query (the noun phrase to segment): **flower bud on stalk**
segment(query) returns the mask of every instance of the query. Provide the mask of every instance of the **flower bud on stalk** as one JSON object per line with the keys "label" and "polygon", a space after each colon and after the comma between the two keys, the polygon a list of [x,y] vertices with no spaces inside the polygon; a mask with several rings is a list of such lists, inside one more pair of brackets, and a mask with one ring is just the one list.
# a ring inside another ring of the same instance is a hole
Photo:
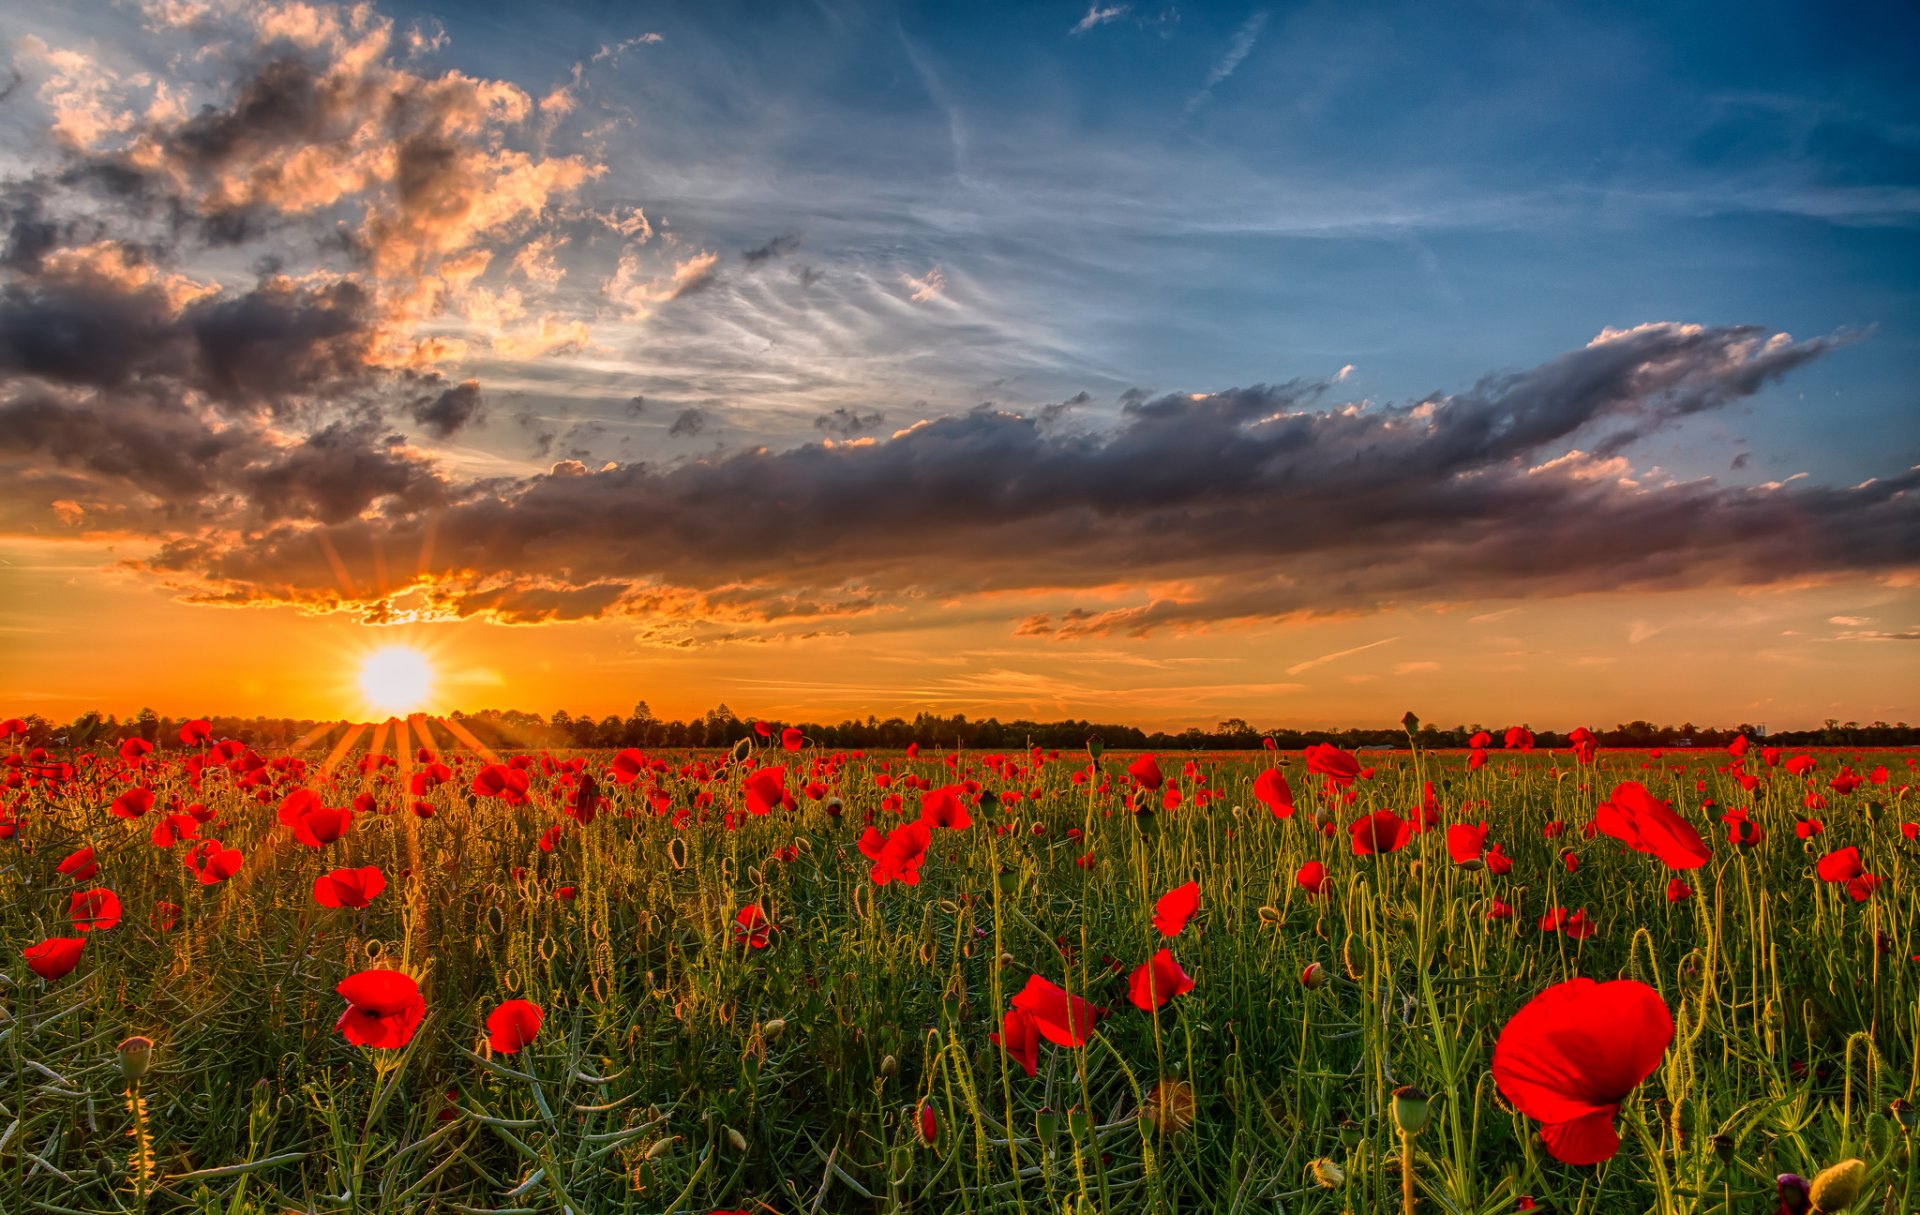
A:
{"label": "flower bud on stalk", "polygon": [[1867,1171],[1866,1163],[1856,1157],[1831,1166],[1815,1176],[1809,1190],[1813,1215],[1836,1215],[1852,1205],[1859,1196]]}

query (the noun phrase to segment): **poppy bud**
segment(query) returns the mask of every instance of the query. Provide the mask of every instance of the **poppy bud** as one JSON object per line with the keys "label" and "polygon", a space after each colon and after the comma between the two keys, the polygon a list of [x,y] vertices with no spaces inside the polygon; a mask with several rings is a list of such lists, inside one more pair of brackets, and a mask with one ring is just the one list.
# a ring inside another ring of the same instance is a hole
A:
{"label": "poppy bud", "polygon": [[1104,743],[1099,735],[1089,736],[1086,742],[1086,749],[1091,759],[1098,761],[1104,753]]}
{"label": "poppy bud", "polygon": [[825,805],[826,813],[831,817],[837,818],[842,815],[844,808],[842,800],[837,796],[828,799]]}
{"label": "poppy bud", "polygon": [[1358,1146],[1363,1139],[1363,1128],[1359,1123],[1350,1118],[1344,1118],[1340,1124],[1339,1129],[1339,1137],[1343,1146],[1350,1150]]}
{"label": "poppy bud", "polygon": [[1809,1209],[1808,1182],[1797,1174],[1785,1173],[1776,1176],[1777,1211],[1786,1215],[1799,1215]]}
{"label": "poppy bud", "polygon": [[1418,1133],[1425,1126],[1429,1113],[1429,1095],[1415,1086],[1407,1085],[1394,1090],[1392,1108],[1393,1116],[1397,1127],[1402,1134],[1410,1136]]}
{"label": "poppy bud", "polygon": [[140,1080],[149,1070],[154,1042],[143,1036],[130,1036],[118,1045],[118,1061],[123,1077],[132,1083]]}
{"label": "poppy bud", "polygon": [[1316,990],[1326,985],[1329,979],[1324,967],[1319,962],[1310,962],[1304,969],[1300,978],[1301,985],[1310,990]]}
{"label": "poppy bud", "polygon": [[1059,1128],[1059,1115],[1050,1107],[1042,1107],[1036,1115],[1036,1136],[1045,1144],[1050,1145],[1057,1135]]}
{"label": "poppy bud", "polygon": [[674,1143],[678,1140],[679,1136],[672,1136],[655,1142],[646,1152],[646,1159],[650,1161],[659,1159],[668,1153]]}
{"label": "poppy bud", "polygon": [[894,1055],[888,1053],[883,1059],[880,1065],[879,1072],[883,1078],[891,1078],[898,1073],[898,1062]]}
{"label": "poppy bud", "polygon": [[1007,866],[1001,866],[996,876],[996,881],[999,891],[1003,894],[1013,894],[1018,890],[1020,883],[1020,875],[1017,870]]}
{"label": "poppy bud", "polygon": [[1335,1162],[1327,1158],[1319,1158],[1310,1163],[1309,1170],[1316,1184],[1326,1189],[1336,1189],[1342,1186],[1346,1180],[1344,1172]]}
{"label": "poppy bud", "polygon": [[726,1131],[727,1139],[736,1152],[745,1152],[748,1147],[748,1142],[745,1136],[739,1131],[727,1126]]}
{"label": "poppy bud", "polygon": [[936,1111],[931,1104],[922,1103],[918,1112],[918,1128],[921,1140],[926,1146],[933,1146],[937,1140],[939,1127]]}
{"label": "poppy bud", "polygon": [[1853,1204],[1858,1197],[1867,1171],[1866,1163],[1856,1157],[1831,1166],[1819,1173],[1811,1182],[1809,1193],[1814,1215],[1835,1215]]}
{"label": "poppy bud", "polygon": [[1401,723],[1409,734],[1419,731],[1419,719],[1413,711],[1409,710],[1404,715]]}
{"label": "poppy bud", "polygon": [[766,1041],[770,1043],[778,1039],[786,1027],[785,1019],[776,1018],[766,1022],[763,1028],[763,1034]]}

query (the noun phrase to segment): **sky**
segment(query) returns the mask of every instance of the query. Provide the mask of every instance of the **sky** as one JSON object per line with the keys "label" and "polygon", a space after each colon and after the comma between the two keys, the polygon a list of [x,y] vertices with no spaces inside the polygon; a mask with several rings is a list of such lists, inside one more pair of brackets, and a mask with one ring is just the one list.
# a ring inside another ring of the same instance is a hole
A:
{"label": "sky", "polygon": [[723,701],[741,715],[812,721],[927,711],[1205,726],[1228,717],[1289,727],[1392,723],[1408,708],[1439,724],[1920,720],[1920,311],[1920,13],[1908,5],[802,3],[338,5],[207,0],[0,4],[0,712],[366,716],[358,676],[369,654],[400,645],[426,655],[434,681],[421,707],[695,715]]}

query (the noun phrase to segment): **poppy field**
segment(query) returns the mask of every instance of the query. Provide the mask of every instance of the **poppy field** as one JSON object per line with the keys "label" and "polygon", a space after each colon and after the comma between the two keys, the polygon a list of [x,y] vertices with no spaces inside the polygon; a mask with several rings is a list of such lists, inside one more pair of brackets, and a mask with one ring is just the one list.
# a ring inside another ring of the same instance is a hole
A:
{"label": "poppy field", "polygon": [[1765,747],[1607,751],[1583,730],[1554,750],[1517,728],[1457,750],[1158,753],[1070,752],[838,751],[770,726],[732,750],[502,753],[437,745],[398,722],[391,744],[264,753],[191,722],[174,737],[74,752],[8,743],[0,792],[0,1209],[9,1212],[1139,1212],[1733,1214],[1920,1210],[1913,1109],[1920,1077],[1920,828],[1911,751]]}

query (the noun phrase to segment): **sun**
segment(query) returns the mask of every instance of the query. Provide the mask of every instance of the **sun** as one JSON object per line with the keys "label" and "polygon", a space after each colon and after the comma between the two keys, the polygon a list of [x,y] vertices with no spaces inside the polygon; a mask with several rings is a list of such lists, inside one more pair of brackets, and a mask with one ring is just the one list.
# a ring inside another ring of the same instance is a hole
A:
{"label": "sun", "polygon": [[386,646],[369,654],[362,662],[359,677],[360,690],[368,705],[377,711],[398,716],[423,708],[433,686],[433,670],[426,656],[412,646]]}

